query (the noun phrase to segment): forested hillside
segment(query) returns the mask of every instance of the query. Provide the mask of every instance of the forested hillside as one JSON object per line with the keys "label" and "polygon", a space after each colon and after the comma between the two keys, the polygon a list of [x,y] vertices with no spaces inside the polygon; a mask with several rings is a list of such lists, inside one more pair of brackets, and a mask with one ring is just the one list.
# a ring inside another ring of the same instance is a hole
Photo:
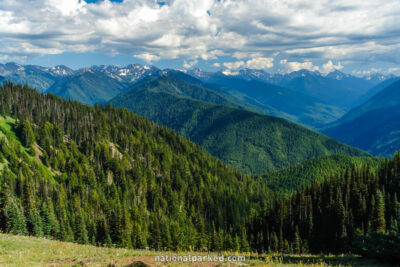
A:
{"label": "forested hillside", "polygon": [[397,153],[393,159],[385,161],[374,175],[368,165],[359,167],[352,167],[324,182],[313,182],[311,186],[299,191],[291,197],[277,197],[261,217],[252,223],[248,232],[252,238],[250,245],[262,250],[302,253],[308,251],[330,253],[328,252],[340,253],[352,251],[368,257],[375,257],[396,263],[400,261],[399,251],[400,247],[400,204],[399,200],[400,188],[400,157]]}
{"label": "forested hillside", "polygon": [[[283,119],[255,113],[243,109],[242,106],[216,93],[198,86],[191,85],[174,77],[163,77],[159,79],[137,84],[127,91],[112,99],[110,103],[120,107],[125,107],[155,122],[168,127],[205,148],[208,152],[229,164],[246,173],[261,174],[274,170],[284,168],[316,156],[339,154],[346,155],[365,156],[369,155],[362,151],[340,143],[332,139]],[[220,104],[220,105],[199,101],[199,99]],[[226,106],[240,107],[241,109]]]}
{"label": "forested hillside", "polygon": [[199,249],[206,247],[216,249],[241,247],[244,251],[249,248],[245,227],[252,217],[257,216],[271,195],[269,190],[205,153],[202,149],[171,131],[156,125],[124,109],[117,109],[110,107],[91,107],[61,99],[52,95],[44,95],[26,87],[6,83],[0,90],[1,135],[0,140],[0,164],[1,168],[0,185],[0,228],[2,232],[51,237],[83,243],[102,244],[138,248]]}
{"label": "forested hillside", "polygon": [[256,177],[256,179],[260,179],[261,183],[266,183],[269,188],[276,192],[290,194],[294,193],[310,185],[314,182],[322,182],[327,179],[341,174],[345,170],[354,166],[360,167],[368,165],[372,171],[376,171],[385,158],[348,156],[344,155],[331,155],[329,156],[323,156],[310,159],[281,170],[272,172]]}

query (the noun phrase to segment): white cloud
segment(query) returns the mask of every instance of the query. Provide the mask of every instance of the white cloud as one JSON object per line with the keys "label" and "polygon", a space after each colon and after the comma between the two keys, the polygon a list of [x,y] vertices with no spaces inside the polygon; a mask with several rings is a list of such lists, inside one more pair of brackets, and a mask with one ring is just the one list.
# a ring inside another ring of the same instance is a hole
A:
{"label": "white cloud", "polygon": [[[10,58],[23,57],[29,58],[46,54],[54,54],[66,52],[83,52],[88,51],[107,54],[137,55],[148,61],[173,58],[215,60],[222,56],[229,56],[243,62],[253,60],[250,64],[267,67],[268,61],[257,62],[257,58],[262,58],[268,55],[275,57],[279,55],[288,59],[287,68],[296,69],[302,64],[308,68],[315,69],[311,62],[318,62],[330,60],[344,62],[352,61],[360,65],[366,62],[389,62],[395,64],[400,64],[400,6],[397,0],[355,0],[350,2],[341,0],[329,1],[297,0],[288,1],[242,0],[200,0],[196,1],[184,0],[168,1],[168,4],[161,6],[152,0],[124,0],[121,4],[107,0],[94,4],[88,4],[82,0],[20,0],[16,1],[0,0],[0,54],[6,55]],[[320,67],[323,72],[339,66],[333,64]]]}
{"label": "white cloud", "polygon": [[216,62],[211,65],[218,68],[221,66],[220,63]]}
{"label": "white cloud", "polygon": [[232,57],[236,58],[237,59],[251,58],[258,57],[262,57],[263,55],[262,53],[258,52],[253,53],[251,52],[235,52]]}
{"label": "white cloud", "polygon": [[144,53],[140,54],[134,55],[134,57],[144,60],[146,63],[150,63],[154,61],[158,61],[160,58],[159,56],[148,53]]}
{"label": "white cloud", "polygon": [[224,62],[223,65],[229,70],[237,70],[244,66],[245,64],[245,62],[243,61],[237,61],[235,62]]}
{"label": "white cloud", "polygon": [[387,74],[399,74],[400,72],[400,67],[390,67],[392,68],[388,68],[385,72]]}
{"label": "white cloud", "polygon": [[183,66],[184,68],[189,69],[191,68],[198,63],[198,60],[194,60],[192,61],[188,61],[190,62],[184,61]]}
{"label": "white cloud", "polygon": [[352,73],[353,75],[360,76],[368,76],[374,74],[379,73],[387,75],[393,74],[397,75],[400,74],[400,67],[391,67],[386,69],[380,68],[372,68],[365,70],[353,70]]}
{"label": "white cloud", "polygon": [[318,66],[314,66],[312,62],[311,61],[299,62],[292,61],[290,62],[286,59],[284,59],[280,61],[280,64],[286,69],[288,73],[295,71],[298,71],[304,69],[312,71],[316,71],[320,69],[319,68]]}
{"label": "white cloud", "polygon": [[245,67],[253,69],[267,69],[273,67],[273,63],[274,59],[272,58],[262,57],[258,57],[256,58],[250,59],[246,61],[246,62],[242,60],[233,62],[224,62],[223,65],[230,71],[239,69]]}
{"label": "white cloud", "polygon": [[328,61],[328,62],[322,65],[321,72],[324,73],[329,73],[335,70],[339,70],[343,69],[343,67],[341,63],[340,62],[336,65],[335,66],[331,60]]}
{"label": "white cloud", "polygon": [[238,75],[239,72],[230,70],[228,69],[229,70],[224,70],[221,72],[225,75]]}
{"label": "white cloud", "polygon": [[249,60],[246,62],[246,66],[247,68],[256,69],[267,69],[273,67],[274,63],[273,65],[274,58],[260,57],[256,58],[254,58]]}

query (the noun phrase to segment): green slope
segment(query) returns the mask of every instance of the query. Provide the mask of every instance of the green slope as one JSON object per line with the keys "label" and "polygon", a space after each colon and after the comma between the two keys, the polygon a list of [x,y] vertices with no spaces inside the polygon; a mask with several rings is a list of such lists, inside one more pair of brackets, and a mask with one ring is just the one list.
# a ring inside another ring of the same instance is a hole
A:
{"label": "green slope", "polygon": [[400,81],[396,81],[358,107],[352,110],[328,128],[322,132],[338,140],[365,150],[375,155],[392,155],[396,150],[400,149],[400,126],[398,122],[400,118]]}
{"label": "green slope", "polygon": [[51,93],[64,98],[78,101],[87,104],[103,103],[109,100],[116,95],[124,90],[127,87],[124,83],[116,79],[112,78],[101,72],[86,69],[75,75],[65,77],[54,83],[51,87],[46,90],[47,93]]}
{"label": "green slope", "polygon": [[[136,88],[141,88],[140,90],[150,91],[154,93],[165,93],[175,95],[180,97],[184,97],[212,103],[224,106],[234,107],[240,109],[244,109],[263,114],[266,112],[261,109],[256,107],[239,101],[223,93],[204,87],[200,81],[193,78],[178,71],[172,71],[170,70],[166,76],[145,78],[133,86]],[[185,81],[188,77],[192,79],[192,82]],[[195,82],[200,82],[200,84],[196,84]]]}
{"label": "green slope", "polygon": [[16,83],[18,83],[27,84],[33,88],[36,88],[39,92],[43,92],[50,87],[57,81],[57,77],[55,77],[47,73],[43,72],[26,72],[24,73],[15,73],[6,77],[7,79]]}
{"label": "green slope", "polygon": [[121,107],[125,107],[149,119],[173,129],[179,133],[205,148],[208,152],[225,162],[247,173],[260,174],[287,167],[313,157],[336,154],[366,156],[366,153],[343,144],[303,127],[282,119],[254,113],[244,110],[208,103],[177,93],[183,90],[180,86],[185,87],[186,83],[175,82],[174,87],[164,86],[165,84],[152,81],[151,83],[144,83],[136,85],[130,90],[112,99],[110,103]]}
{"label": "green slope", "polygon": [[370,166],[371,170],[376,170],[384,158],[350,156],[340,155],[333,155],[331,156],[324,156],[310,159],[285,169],[273,172],[257,177],[255,178],[259,179],[275,192],[292,194],[300,189],[308,186],[313,182],[321,182],[329,178],[340,175],[344,171],[352,167]]}
{"label": "green slope", "polygon": [[[127,110],[101,106],[91,107],[76,102],[63,100],[53,95],[44,95],[26,87],[7,83],[0,88],[0,106],[7,117],[0,117],[0,162],[2,166],[0,173],[0,231],[4,233],[26,234],[81,243],[143,249],[149,247],[159,250],[166,248],[170,250],[199,250],[207,247],[220,251],[236,248],[232,240],[244,250],[249,251],[245,225],[263,209],[264,203],[273,195],[270,190],[206,153],[203,149],[172,131],[148,121]],[[220,241],[212,244],[211,239]]]}

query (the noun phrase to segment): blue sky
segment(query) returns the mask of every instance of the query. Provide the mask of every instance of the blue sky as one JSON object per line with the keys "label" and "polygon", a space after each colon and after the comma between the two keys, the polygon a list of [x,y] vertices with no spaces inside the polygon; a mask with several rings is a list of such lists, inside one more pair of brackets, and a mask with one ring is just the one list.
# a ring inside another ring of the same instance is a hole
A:
{"label": "blue sky", "polygon": [[0,63],[14,61],[19,63],[49,66],[63,64],[73,68],[104,64],[126,65],[133,63],[151,64],[161,68],[185,69],[199,67],[208,70],[224,69],[234,72],[241,68],[262,69],[271,72],[289,72],[301,69],[316,70],[326,73],[337,69],[349,73],[364,75],[376,72],[400,75],[400,6],[397,0],[355,0],[351,1],[337,0],[202,0],[167,0],[163,1],[149,0],[98,1],[68,0],[20,0],[16,1],[0,0]]}

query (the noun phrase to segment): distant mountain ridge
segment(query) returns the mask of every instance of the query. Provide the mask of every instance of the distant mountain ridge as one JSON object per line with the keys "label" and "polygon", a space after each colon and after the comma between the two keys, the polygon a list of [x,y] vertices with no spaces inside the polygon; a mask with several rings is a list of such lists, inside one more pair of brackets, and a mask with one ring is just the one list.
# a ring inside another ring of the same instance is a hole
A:
{"label": "distant mountain ridge", "polygon": [[64,98],[79,101],[83,103],[92,105],[98,103],[102,104],[123,91],[128,87],[128,85],[116,79],[115,79],[104,73],[90,69],[83,69],[73,75],[64,77],[55,82],[51,87],[46,90],[47,93],[51,93]]}
{"label": "distant mountain ridge", "polygon": [[[241,101],[258,107],[266,111],[270,115],[287,119],[307,126],[312,128],[316,128],[327,123],[334,121],[339,118],[345,113],[344,110],[328,104],[316,98],[291,89],[258,80],[249,80],[223,74],[222,72],[218,72],[207,78],[207,82],[211,88],[220,91]],[[217,86],[212,86],[216,84]]]}
{"label": "distant mountain ridge", "polygon": [[[361,97],[372,87],[385,80],[394,78],[394,75],[373,74],[362,77],[358,77],[348,74],[336,70],[327,74],[323,74],[317,71],[301,70],[285,74],[279,73],[271,74],[263,70],[243,69],[229,76],[243,79],[248,81],[253,80],[262,81],[291,89],[316,98],[328,104],[336,106],[347,110],[355,106],[359,103]],[[187,73],[204,81],[209,82],[217,75],[225,74],[222,72],[211,73],[197,69],[187,71]]]}
{"label": "distant mountain ridge", "polygon": [[160,70],[153,66],[142,65],[138,64],[130,65],[123,67],[109,65],[93,66],[74,70],[65,66],[61,65],[50,67],[44,67],[36,65],[23,65],[11,62],[4,64],[0,64],[0,75],[11,81],[24,84],[28,83],[31,87],[36,88],[39,92],[43,92],[47,90],[55,83],[61,79],[79,74],[83,71],[88,70],[96,71],[100,73],[103,73],[116,80],[123,83],[133,83],[144,77],[152,75]]}
{"label": "distant mountain ridge", "polygon": [[114,78],[120,79],[125,82],[133,83],[145,77],[154,75],[161,70],[153,66],[142,65],[138,64],[131,64],[124,67],[120,67],[111,65],[107,65],[93,66],[90,69],[98,71],[106,74]]}
{"label": "distant mountain ridge", "polygon": [[341,141],[368,151],[375,155],[390,155],[400,148],[400,118],[400,80],[397,80],[378,93],[363,104],[353,109],[331,126],[322,132]]}
{"label": "distant mountain ridge", "polygon": [[14,63],[8,63],[4,64],[0,64],[0,75],[4,76],[7,79],[17,83],[28,84],[36,89],[40,92],[44,91],[52,85],[56,81],[61,78],[65,76],[72,75],[75,71],[64,66],[56,66],[49,68],[33,65],[22,65]]}

